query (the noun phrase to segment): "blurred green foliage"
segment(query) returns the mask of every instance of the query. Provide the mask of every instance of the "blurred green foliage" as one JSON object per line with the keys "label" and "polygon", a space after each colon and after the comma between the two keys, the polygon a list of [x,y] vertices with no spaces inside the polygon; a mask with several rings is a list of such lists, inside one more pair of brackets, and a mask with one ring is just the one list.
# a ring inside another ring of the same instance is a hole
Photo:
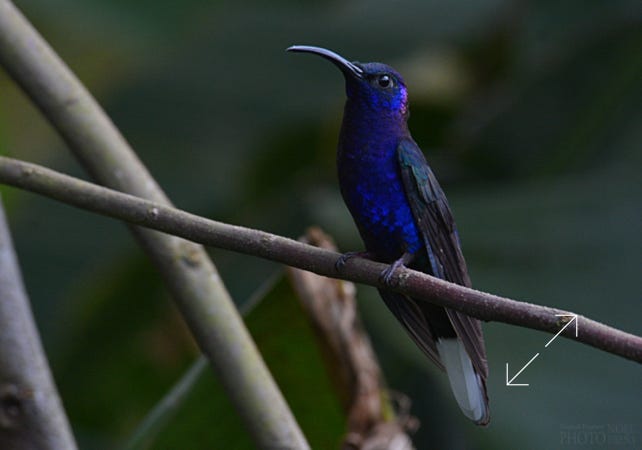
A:
{"label": "blurred green foliage", "polygon": [[[342,80],[333,68],[315,59],[286,54],[284,48],[297,42],[327,46],[355,60],[388,62],[402,71],[410,87],[412,117],[409,125],[448,194],[458,222],[475,287],[576,312],[641,335],[642,249],[640,201],[642,64],[642,10],[638,1],[573,0],[564,2],[483,0],[368,2],[190,2],[26,0],[18,4],[92,91],[177,205],[209,217],[296,237],[310,224],[318,224],[335,236],[344,251],[362,248],[335,184],[334,155],[343,99]],[[103,449],[122,442],[195,356],[195,349],[162,284],[122,225],[10,189],[2,188],[31,299],[58,384],[82,448]],[[561,439],[568,426],[630,424],[641,440],[640,368],[633,363],[566,340],[555,341],[522,376],[529,388],[505,388],[504,366],[523,364],[548,341],[545,334],[499,324],[485,325],[491,374],[489,385],[493,418],[489,429],[472,427],[459,413],[443,378],[416,350],[370,288],[360,288],[361,309],[392,389],[408,394],[422,426],[414,438],[418,448],[576,448]],[[256,338],[315,448],[332,448],[339,438],[343,419],[333,399],[311,395],[329,391],[314,345],[287,288],[281,284],[248,319]],[[162,436],[157,448],[250,448],[249,442],[214,378],[204,379]],[[84,176],[62,143],[6,75],[0,73],[0,153],[44,164],[75,175]],[[275,269],[273,264],[215,250],[212,255],[235,299],[244,299]]]}
{"label": "blurred green foliage", "polygon": [[[262,353],[268,355],[267,362],[278,384],[284,391],[287,400],[313,448],[337,448],[344,430],[345,418],[326,372],[311,329],[294,293],[284,277],[280,280],[253,309],[246,322]],[[189,441],[196,448],[252,448],[251,443],[224,392],[212,376],[201,377],[189,399],[182,407],[182,411],[160,436],[152,448],[167,449],[183,448]]]}

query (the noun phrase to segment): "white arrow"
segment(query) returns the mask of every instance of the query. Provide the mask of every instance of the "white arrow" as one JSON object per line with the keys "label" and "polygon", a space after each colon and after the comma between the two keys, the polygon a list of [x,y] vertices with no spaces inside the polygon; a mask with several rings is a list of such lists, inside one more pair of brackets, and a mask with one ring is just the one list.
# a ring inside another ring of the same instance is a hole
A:
{"label": "white arrow", "polygon": [[529,384],[515,384],[511,383],[527,368],[539,355],[539,353],[536,353],[526,364],[523,368],[516,373],[509,381],[508,376],[509,378],[508,371],[508,363],[506,363],[506,386],[529,386]]}
{"label": "white arrow", "polygon": [[560,330],[555,336],[549,340],[547,344],[545,344],[545,348],[549,346],[571,323],[575,322],[575,337],[578,337],[578,319],[576,314],[556,314],[556,316],[561,317],[571,317],[571,318]]}
{"label": "white arrow", "polygon": [[[578,316],[575,314],[557,314],[556,317],[561,317],[570,318],[566,324],[558,331],[558,333],[545,344],[545,348],[549,346],[571,323],[575,322],[575,337],[578,337]],[[506,386],[530,386],[526,383],[517,383],[513,384],[513,382],[535,359],[540,355],[537,353],[521,368],[509,381],[509,374],[508,363],[506,363]]]}

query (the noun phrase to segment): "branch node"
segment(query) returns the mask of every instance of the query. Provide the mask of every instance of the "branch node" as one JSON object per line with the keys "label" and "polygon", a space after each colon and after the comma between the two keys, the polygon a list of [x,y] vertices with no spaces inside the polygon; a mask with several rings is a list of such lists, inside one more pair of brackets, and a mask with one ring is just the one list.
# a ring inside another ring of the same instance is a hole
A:
{"label": "branch node", "polygon": [[406,285],[407,281],[410,277],[410,274],[404,271],[400,274],[397,277],[396,281],[396,285],[400,288],[404,288]]}
{"label": "branch node", "polygon": [[25,408],[25,402],[33,397],[33,392],[29,389],[20,389],[16,384],[10,383],[6,383],[0,386],[0,427],[6,429],[17,428]]}
{"label": "branch node", "polygon": [[194,243],[187,241],[181,241],[178,247],[180,255],[181,260],[184,264],[190,268],[195,268],[200,266],[202,261],[202,254],[199,250],[199,247],[195,247]]}
{"label": "branch node", "polygon": [[22,170],[22,174],[26,179],[35,173],[35,169],[32,167],[23,167]]}

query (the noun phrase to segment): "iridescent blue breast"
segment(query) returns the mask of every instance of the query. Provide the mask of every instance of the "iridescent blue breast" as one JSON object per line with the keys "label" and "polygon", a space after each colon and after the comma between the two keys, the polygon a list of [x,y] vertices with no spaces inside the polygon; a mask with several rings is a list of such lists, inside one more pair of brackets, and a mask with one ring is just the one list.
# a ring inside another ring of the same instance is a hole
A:
{"label": "iridescent blue breast", "polygon": [[397,259],[405,252],[416,253],[423,245],[409,204],[405,194],[394,151],[386,155],[375,155],[362,152],[359,159],[352,164],[348,161],[344,160],[339,172],[341,191],[368,251],[372,252],[383,261],[391,262]]}

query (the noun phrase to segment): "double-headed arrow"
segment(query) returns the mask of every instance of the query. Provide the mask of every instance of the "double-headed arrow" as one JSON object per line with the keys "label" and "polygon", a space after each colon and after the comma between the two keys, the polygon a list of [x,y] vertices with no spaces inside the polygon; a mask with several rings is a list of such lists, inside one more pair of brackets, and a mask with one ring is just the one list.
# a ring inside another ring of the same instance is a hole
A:
{"label": "double-headed arrow", "polygon": [[[509,379],[509,372],[508,363],[506,363],[506,386],[514,387],[521,386],[529,386],[529,383],[512,383],[541,353],[536,353],[513,377]],[[577,315],[573,314],[559,314],[555,316],[569,318],[571,319],[558,331],[556,335],[547,342],[544,347],[547,348],[571,323],[575,322],[575,337],[579,336],[578,335],[578,320]]]}

